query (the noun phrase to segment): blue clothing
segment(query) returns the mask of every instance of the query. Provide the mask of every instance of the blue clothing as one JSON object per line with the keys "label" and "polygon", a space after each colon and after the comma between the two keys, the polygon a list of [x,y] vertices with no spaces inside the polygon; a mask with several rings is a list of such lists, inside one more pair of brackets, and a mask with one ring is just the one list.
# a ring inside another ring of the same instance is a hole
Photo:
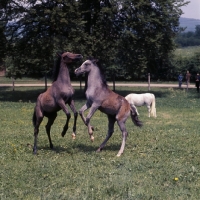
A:
{"label": "blue clothing", "polygon": [[179,88],[181,88],[183,77],[183,75],[181,73],[178,77],[179,84]]}
{"label": "blue clothing", "polygon": [[199,93],[200,79],[200,75],[196,75],[196,81],[195,79],[197,90],[198,94]]}
{"label": "blue clothing", "polygon": [[178,80],[181,81],[183,80],[183,75],[180,74],[178,77]]}

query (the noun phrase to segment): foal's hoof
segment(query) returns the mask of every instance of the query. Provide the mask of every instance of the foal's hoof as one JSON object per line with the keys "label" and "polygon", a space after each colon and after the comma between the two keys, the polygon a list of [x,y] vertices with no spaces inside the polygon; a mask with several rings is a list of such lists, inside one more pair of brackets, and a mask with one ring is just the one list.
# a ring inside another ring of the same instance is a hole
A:
{"label": "foal's hoof", "polygon": [[100,151],[101,153],[101,150],[103,149],[99,148],[95,151],[99,153]]}
{"label": "foal's hoof", "polygon": [[94,139],[94,136],[90,136],[90,139],[93,143]]}
{"label": "foal's hoof", "polygon": [[64,137],[66,133],[64,131],[63,133],[62,131],[61,136]]}
{"label": "foal's hoof", "polygon": [[120,157],[121,155],[121,153],[119,153],[118,152],[117,157]]}
{"label": "foal's hoof", "polygon": [[33,149],[33,154],[36,155],[37,155],[37,150],[35,149]]}
{"label": "foal's hoof", "polygon": [[72,139],[76,139],[76,137],[75,133],[72,133]]}

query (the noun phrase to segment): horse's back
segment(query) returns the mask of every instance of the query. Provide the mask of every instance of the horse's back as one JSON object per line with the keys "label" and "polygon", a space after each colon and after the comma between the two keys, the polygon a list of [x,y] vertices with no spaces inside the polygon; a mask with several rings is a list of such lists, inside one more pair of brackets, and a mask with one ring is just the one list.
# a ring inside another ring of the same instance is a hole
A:
{"label": "horse's back", "polygon": [[130,110],[130,106],[127,100],[122,96],[114,92],[109,89],[108,89],[107,93],[102,100],[101,105],[99,108],[100,111],[110,115],[114,115],[118,114],[119,110],[122,109],[125,111],[123,112],[129,112]]}
{"label": "horse's back", "polygon": [[142,106],[146,104],[146,105],[150,105],[155,98],[154,94],[150,93],[144,93],[140,94],[132,93],[130,94],[125,97],[128,101],[129,103],[134,105],[137,106]]}
{"label": "horse's back", "polygon": [[144,96],[139,94],[133,93],[132,93],[128,95],[124,98],[132,105],[139,106],[143,106],[145,102],[144,100]]}

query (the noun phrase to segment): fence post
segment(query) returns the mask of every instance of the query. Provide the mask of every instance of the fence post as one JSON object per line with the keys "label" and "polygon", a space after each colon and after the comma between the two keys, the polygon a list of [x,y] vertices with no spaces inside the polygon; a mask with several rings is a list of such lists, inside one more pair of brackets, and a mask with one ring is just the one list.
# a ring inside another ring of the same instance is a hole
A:
{"label": "fence post", "polygon": [[12,83],[13,91],[15,90],[14,86],[15,87],[14,83],[15,85],[15,82],[12,76]]}
{"label": "fence post", "polygon": [[150,73],[148,73],[148,91],[150,91]]}
{"label": "fence post", "polygon": [[45,72],[45,92],[47,89],[47,74]]}
{"label": "fence post", "polygon": [[79,81],[80,79],[80,89],[82,92],[82,76],[81,74]]}

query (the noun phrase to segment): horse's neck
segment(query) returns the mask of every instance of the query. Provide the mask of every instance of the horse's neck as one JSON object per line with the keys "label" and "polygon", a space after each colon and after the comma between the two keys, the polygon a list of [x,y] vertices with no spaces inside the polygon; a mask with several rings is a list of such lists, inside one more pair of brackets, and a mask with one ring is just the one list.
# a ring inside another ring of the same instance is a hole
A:
{"label": "horse's neck", "polygon": [[61,64],[57,80],[58,81],[68,85],[71,85],[71,83],[68,67],[67,68],[66,64],[62,63]]}
{"label": "horse's neck", "polygon": [[95,88],[102,87],[103,82],[101,77],[99,68],[97,67],[93,68],[88,75],[88,89],[93,88],[93,89]]}

